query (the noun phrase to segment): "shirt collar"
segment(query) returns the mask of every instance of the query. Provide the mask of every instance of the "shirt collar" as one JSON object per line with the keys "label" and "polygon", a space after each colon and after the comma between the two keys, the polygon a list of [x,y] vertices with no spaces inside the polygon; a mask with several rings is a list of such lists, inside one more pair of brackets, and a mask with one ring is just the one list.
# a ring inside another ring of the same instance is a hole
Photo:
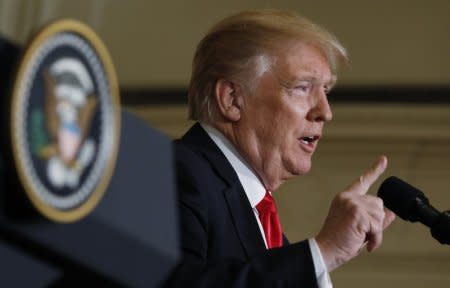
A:
{"label": "shirt collar", "polygon": [[258,203],[264,198],[266,189],[254,171],[250,167],[237,151],[230,141],[219,131],[213,127],[204,123],[201,123],[202,128],[204,129],[213,141],[219,148],[228,160],[235,171],[243,187],[249,201],[252,207],[255,208]]}

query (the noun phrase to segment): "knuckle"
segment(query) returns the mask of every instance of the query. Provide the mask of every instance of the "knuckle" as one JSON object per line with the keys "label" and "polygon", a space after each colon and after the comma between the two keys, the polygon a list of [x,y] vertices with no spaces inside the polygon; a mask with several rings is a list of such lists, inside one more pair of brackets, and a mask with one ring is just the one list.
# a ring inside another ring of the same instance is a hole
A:
{"label": "knuckle", "polygon": [[338,204],[340,204],[348,202],[349,197],[348,194],[349,193],[343,192],[338,194],[337,194],[334,199],[333,201]]}
{"label": "knuckle", "polygon": [[[370,195],[365,195],[367,200],[367,204],[368,202],[370,205],[371,206],[375,207],[378,210],[384,210],[384,204],[382,199],[378,197]],[[372,204],[370,204],[371,202]]]}
{"label": "knuckle", "polygon": [[386,214],[384,210],[380,210],[378,214],[378,218],[377,219],[379,223],[380,227],[382,227],[385,220]]}
{"label": "knuckle", "polygon": [[384,206],[384,203],[382,199],[378,197],[375,197],[375,202],[378,208],[382,210],[383,210]]}
{"label": "knuckle", "polygon": [[349,212],[352,216],[356,217],[364,213],[364,209],[361,206],[356,203],[352,201],[348,201],[346,204],[347,211],[349,211]]}
{"label": "knuckle", "polygon": [[339,194],[335,197],[335,201],[341,203],[345,202],[345,201],[347,197],[345,193],[341,193]]}
{"label": "knuckle", "polygon": [[382,228],[381,223],[378,222],[376,223],[372,226],[373,232],[377,234],[377,235],[381,235],[382,233]]}

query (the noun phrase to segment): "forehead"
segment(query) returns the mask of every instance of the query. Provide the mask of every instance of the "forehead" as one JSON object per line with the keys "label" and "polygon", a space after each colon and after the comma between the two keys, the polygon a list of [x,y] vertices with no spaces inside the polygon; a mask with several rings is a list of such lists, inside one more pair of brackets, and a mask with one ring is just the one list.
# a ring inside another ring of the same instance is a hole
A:
{"label": "forehead", "polygon": [[330,64],[324,52],[316,46],[307,44],[300,43],[280,50],[275,56],[276,60],[273,67],[273,72],[275,72],[282,81],[311,80],[326,84],[333,84],[333,78],[330,67]]}

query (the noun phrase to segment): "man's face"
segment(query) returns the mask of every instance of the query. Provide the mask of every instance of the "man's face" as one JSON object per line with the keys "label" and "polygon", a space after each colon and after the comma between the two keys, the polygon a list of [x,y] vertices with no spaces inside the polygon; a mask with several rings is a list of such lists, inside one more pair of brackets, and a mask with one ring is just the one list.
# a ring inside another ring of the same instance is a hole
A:
{"label": "man's face", "polygon": [[238,143],[237,147],[262,179],[267,188],[276,189],[282,182],[295,175],[302,175],[309,171],[311,166],[311,159],[322,133],[324,122],[332,119],[332,114],[326,95],[333,84],[332,77],[327,59],[321,51],[314,46],[302,44],[286,50],[278,56],[271,70],[263,74],[253,90],[245,98],[240,120],[236,127]]}

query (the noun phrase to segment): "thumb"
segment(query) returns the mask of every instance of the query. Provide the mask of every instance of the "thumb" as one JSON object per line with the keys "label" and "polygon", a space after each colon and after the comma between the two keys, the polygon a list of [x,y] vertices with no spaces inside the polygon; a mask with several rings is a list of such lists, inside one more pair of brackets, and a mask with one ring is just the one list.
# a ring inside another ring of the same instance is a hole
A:
{"label": "thumb", "polygon": [[391,210],[387,209],[385,209],[385,216],[383,222],[383,230],[385,229],[392,224],[393,221],[395,220],[396,216]]}

